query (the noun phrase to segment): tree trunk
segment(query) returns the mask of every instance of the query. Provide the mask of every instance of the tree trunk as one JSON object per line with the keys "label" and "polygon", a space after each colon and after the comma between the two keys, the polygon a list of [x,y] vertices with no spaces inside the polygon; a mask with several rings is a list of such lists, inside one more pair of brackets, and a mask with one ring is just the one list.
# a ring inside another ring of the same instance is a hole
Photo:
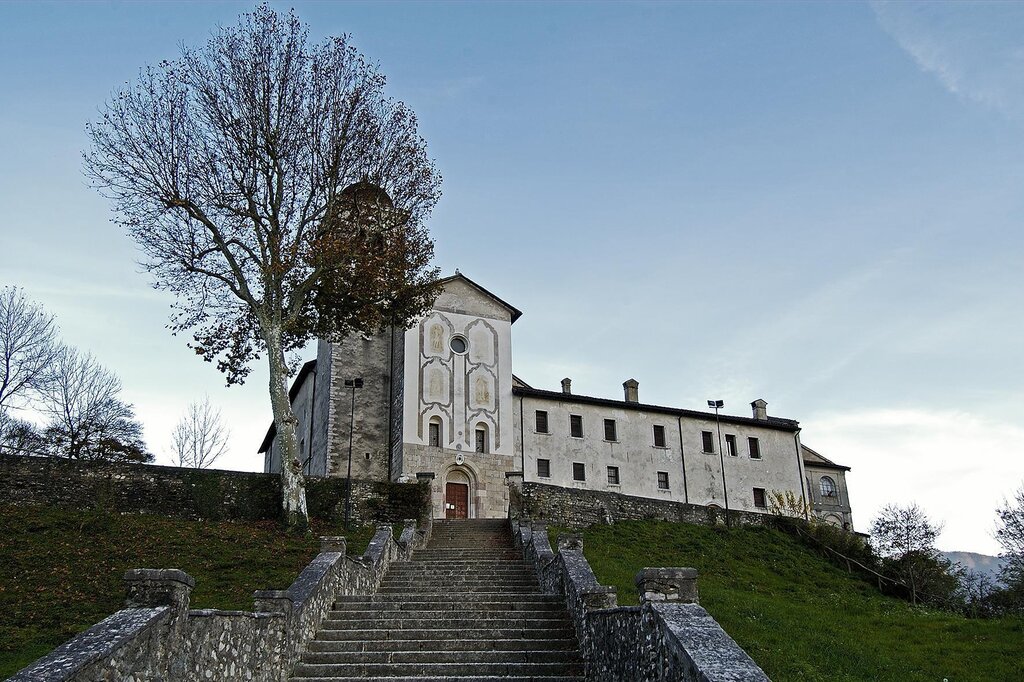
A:
{"label": "tree trunk", "polygon": [[308,528],[308,517],[302,468],[297,435],[297,419],[291,407],[287,387],[288,373],[281,340],[280,329],[270,329],[265,332],[268,354],[270,376],[269,385],[274,421],[281,454],[282,498],[282,510],[284,523],[290,528],[301,530]]}

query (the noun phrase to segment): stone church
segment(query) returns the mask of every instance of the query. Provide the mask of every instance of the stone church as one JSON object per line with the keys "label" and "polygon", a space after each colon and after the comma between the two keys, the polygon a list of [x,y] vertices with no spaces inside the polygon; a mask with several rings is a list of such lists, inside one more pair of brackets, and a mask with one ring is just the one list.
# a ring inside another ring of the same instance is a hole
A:
{"label": "stone church", "polygon": [[[368,480],[429,480],[435,518],[496,518],[508,515],[508,477],[546,484],[754,512],[767,512],[773,491],[790,492],[828,523],[853,528],[844,467],[801,444],[799,422],[768,415],[765,400],[753,400],[749,417],[642,403],[635,379],[625,380],[621,399],[575,395],[568,377],[557,391],[535,388],[512,373],[512,327],[522,312],[459,272],[441,281],[441,291],[430,311],[408,329],[391,329],[372,337],[352,336],[337,344],[319,341],[317,358],[304,364],[289,393],[298,421],[304,471],[311,476],[337,476]],[[266,472],[280,471],[279,450],[273,425],[260,446]]]}

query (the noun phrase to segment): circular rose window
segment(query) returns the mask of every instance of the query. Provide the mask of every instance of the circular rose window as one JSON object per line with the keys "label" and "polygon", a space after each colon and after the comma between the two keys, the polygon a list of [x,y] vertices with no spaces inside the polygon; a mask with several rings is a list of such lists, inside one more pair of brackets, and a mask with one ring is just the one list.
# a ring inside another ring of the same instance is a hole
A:
{"label": "circular rose window", "polygon": [[450,341],[450,349],[456,354],[462,355],[466,353],[468,348],[468,343],[465,337],[459,336],[453,336]]}

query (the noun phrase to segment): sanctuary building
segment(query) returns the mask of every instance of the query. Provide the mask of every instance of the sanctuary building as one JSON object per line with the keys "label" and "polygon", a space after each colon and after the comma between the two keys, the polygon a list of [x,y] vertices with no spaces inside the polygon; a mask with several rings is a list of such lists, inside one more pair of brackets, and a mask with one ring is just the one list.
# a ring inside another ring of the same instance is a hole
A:
{"label": "sanctuary building", "polygon": [[[306,475],[346,477],[351,462],[352,478],[385,481],[430,480],[435,518],[494,518],[507,516],[509,503],[508,476],[539,483],[767,514],[772,492],[788,492],[825,521],[853,529],[844,466],[832,462],[801,443],[799,422],[768,415],[765,400],[753,400],[749,417],[642,403],[637,380],[624,381],[621,400],[573,394],[570,379],[562,379],[560,390],[536,389],[513,374],[511,330],[522,312],[459,272],[441,281],[441,290],[431,310],[408,329],[389,329],[377,336],[350,336],[340,343],[319,342],[317,358],[304,364],[289,393],[299,424],[300,449]],[[281,461],[273,425],[260,446],[266,472],[280,472]]]}

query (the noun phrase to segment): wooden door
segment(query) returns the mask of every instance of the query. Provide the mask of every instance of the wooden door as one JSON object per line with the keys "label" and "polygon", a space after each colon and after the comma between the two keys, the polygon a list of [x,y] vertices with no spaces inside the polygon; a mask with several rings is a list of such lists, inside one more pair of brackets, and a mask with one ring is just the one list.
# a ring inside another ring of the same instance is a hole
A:
{"label": "wooden door", "polygon": [[446,483],[446,510],[445,519],[464,519],[468,518],[468,501],[469,485],[458,483]]}

